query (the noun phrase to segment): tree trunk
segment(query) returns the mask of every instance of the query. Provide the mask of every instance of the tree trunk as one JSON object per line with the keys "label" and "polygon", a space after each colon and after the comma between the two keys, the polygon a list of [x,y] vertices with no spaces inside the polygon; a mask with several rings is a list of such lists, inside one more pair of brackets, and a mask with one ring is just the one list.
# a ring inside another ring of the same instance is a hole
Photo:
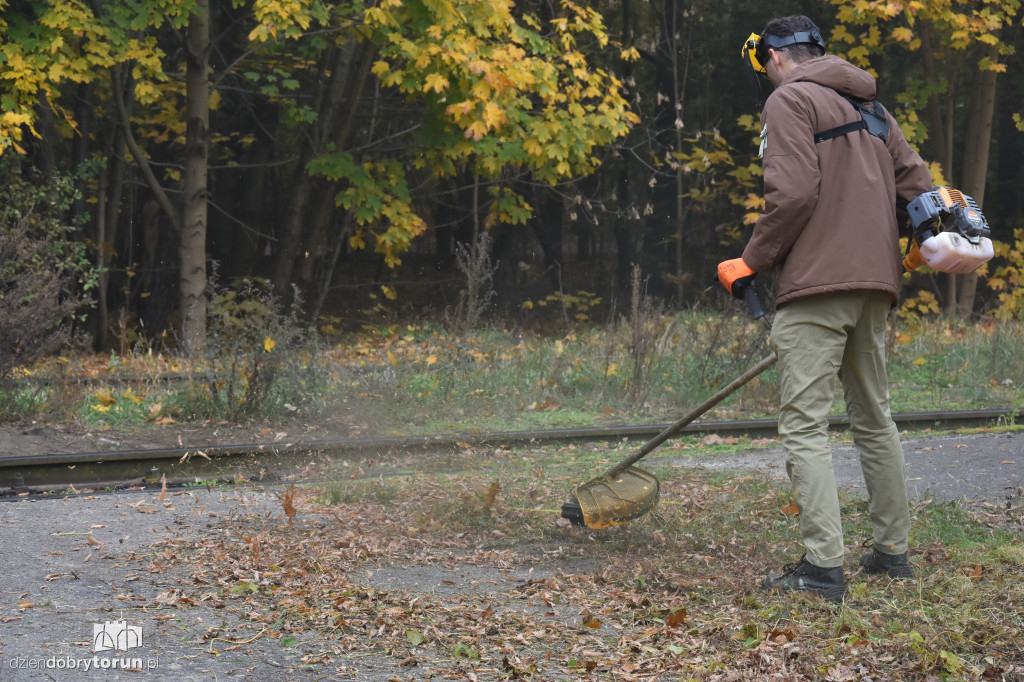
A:
{"label": "tree trunk", "polygon": [[[133,101],[133,89],[126,84],[133,80],[120,69],[114,69],[111,74],[111,88],[121,123],[106,142],[103,153],[108,162],[101,170],[98,183],[94,239],[96,247],[95,264],[98,271],[97,286],[97,305],[90,322],[94,336],[93,344],[94,350],[101,351],[107,347],[109,324],[109,272],[110,258],[113,253],[121,203],[121,195],[124,184],[125,164],[122,160],[130,139],[130,120]],[[139,165],[143,166],[145,162],[136,146],[133,152]]]}
{"label": "tree trunk", "polygon": [[[565,208],[560,195],[545,188],[538,187],[534,192],[533,205],[540,209],[528,223],[532,231],[541,247],[545,271],[553,287],[558,287],[560,270],[565,264],[563,249],[563,240]],[[474,214],[474,234],[471,246],[478,243],[478,214]],[[477,203],[478,185],[474,185],[474,202]]]}
{"label": "tree trunk", "polygon": [[[125,181],[126,165],[124,161],[126,145],[126,133],[124,128],[118,127],[113,131],[112,148],[106,170],[108,185],[104,194],[107,205],[104,215],[105,225],[97,225],[101,235],[97,240],[98,260],[101,264],[99,289],[102,300],[98,310],[98,326],[94,343],[97,352],[107,348],[109,328],[109,276],[107,271],[111,260],[117,249],[119,225]],[[119,73],[124,78],[117,78],[114,92],[112,96],[121,98],[130,118],[134,102],[134,80],[127,71]],[[127,299],[123,305],[128,306]]]}
{"label": "tree trunk", "polygon": [[[945,144],[942,150],[942,161],[944,174],[948,182],[954,182],[953,175],[955,100],[955,73],[951,73],[946,98],[946,106],[944,132],[944,140]],[[945,279],[946,284],[945,311],[947,315],[954,316],[956,312],[957,288],[958,275],[946,274]]]}
{"label": "tree trunk", "polygon": [[[970,121],[965,149],[964,167],[962,191],[975,199],[983,207],[994,113],[997,79],[997,71],[987,70],[980,73],[976,79],[970,110]],[[957,299],[957,315],[961,318],[967,318],[973,313],[978,279],[977,271],[962,277]],[[994,60],[999,56],[996,47],[991,46],[986,49],[986,55]]]}
{"label": "tree trunk", "polygon": [[[96,247],[94,265],[97,271],[96,306],[90,317],[90,327],[93,334],[93,348],[98,352],[105,348],[108,316],[108,299],[107,294],[109,279],[107,268],[107,250],[104,245],[107,241],[106,232],[108,222],[106,212],[111,203],[110,199],[109,176],[111,171],[108,164],[100,168],[97,180],[96,200],[95,232],[94,236]],[[105,150],[109,159],[110,154],[109,150]]]}
{"label": "tree trunk", "polygon": [[34,164],[46,178],[51,179],[57,168],[55,148],[55,141],[59,139],[53,114],[53,109],[44,96],[35,106],[36,122],[36,127],[41,136],[33,141],[32,148],[32,157]]}
{"label": "tree trunk", "polygon": [[629,273],[634,261],[634,253],[639,250],[636,245],[636,239],[642,239],[643,231],[643,225],[638,219],[631,216],[625,207],[629,207],[629,164],[624,164],[619,170],[617,190],[620,206],[625,208],[618,211],[613,224],[613,234],[616,246],[616,265],[612,285],[612,291],[621,291],[628,281]]}
{"label": "tree trunk", "polygon": [[[951,63],[946,67],[947,89],[942,98],[938,92],[928,96],[926,117],[930,137],[932,154],[941,166],[943,175],[947,182],[953,182],[953,151],[955,103],[954,99],[957,64]],[[922,45],[920,53],[926,82],[935,82],[939,80],[939,69],[934,58],[932,42],[932,26],[926,22],[921,22],[919,29]],[[955,314],[956,305],[957,275],[945,275],[946,292],[943,298],[945,313],[951,316]]]}
{"label": "tree trunk", "polygon": [[[947,140],[951,138],[953,131],[946,128],[942,104],[940,100],[940,93],[931,93],[927,100],[927,111],[926,115],[933,156],[941,165],[944,176],[950,178],[952,171],[952,146],[947,144]],[[934,57],[932,43],[932,27],[926,22],[920,22],[919,27],[919,34],[922,42],[922,46],[920,51],[925,79],[927,83],[936,83],[940,77]],[[952,74],[946,74],[949,78],[947,93],[952,93]],[[945,103],[947,107],[952,107],[952,102],[947,99]]]}
{"label": "tree trunk", "polygon": [[[306,318],[313,323],[319,317],[330,288],[332,279],[353,221],[349,213],[339,217],[336,198],[339,182],[327,182],[324,186],[319,208],[311,224],[305,242],[308,250],[315,254],[314,260],[306,264],[308,268],[303,273],[303,280],[312,290],[313,306],[307,312]],[[376,53],[374,46],[360,45],[361,57],[357,65],[356,58],[360,53],[351,42],[339,55],[339,65],[335,68],[334,73],[344,72],[347,77],[334,79],[325,109],[331,114],[325,121],[330,127],[321,131],[337,149],[346,149],[362,102],[362,96]]]}
{"label": "tree trunk", "polygon": [[322,262],[322,272],[315,273],[319,275],[316,281],[315,294],[308,318],[314,325],[319,318],[326,299],[330,291],[331,282],[341,254],[343,250],[346,237],[353,221],[351,213],[346,213],[344,217],[340,228],[332,245],[332,250],[330,256]]}
{"label": "tree trunk", "polygon": [[[687,212],[684,206],[684,198],[686,194],[686,181],[682,164],[678,164],[675,176],[676,183],[675,222],[675,275],[674,279],[677,301],[681,306],[684,294],[685,283],[684,249],[683,245]],[[688,21],[686,52],[681,74],[680,69],[678,49],[673,49],[673,71],[674,89],[673,96],[676,103],[677,115],[681,121],[684,115],[685,99],[692,48],[692,35],[693,21]],[[684,141],[683,125],[676,126],[676,152],[682,152]]]}
{"label": "tree trunk", "polygon": [[304,243],[304,229],[309,218],[315,180],[311,177],[306,169],[310,161],[323,151],[326,142],[334,136],[334,131],[352,72],[353,56],[359,47],[353,42],[331,52],[323,67],[326,76],[330,78],[328,86],[318,99],[316,106],[319,115],[303,146],[299,161],[294,174],[290,202],[284,229],[278,236],[272,279],[275,294],[285,302],[289,299],[298,255],[311,246]]}
{"label": "tree trunk", "polygon": [[207,190],[210,89],[208,77],[208,66],[210,47],[210,13],[208,0],[198,0],[187,27],[186,50],[187,65],[186,82],[186,143],[183,180],[184,205],[182,217],[180,251],[180,275],[181,339],[185,352],[191,355],[202,350],[206,331],[206,240],[208,199]]}
{"label": "tree trunk", "polygon": [[[339,60],[332,69],[332,73],[343,73],[345,78],[335,78],[332,82],[332,89],[322,110],[331,114],[324,122],[331,128],[319,130],[319,137],[328,139],[338,150],[347,148],[358,109],[362,99],[362,93],[376,53],[374,49],[367,46],[362,48],[362,58],[357,61],[359,54],[355,44],[350,44],[344,49],[339,51]],[[341,251],[331,244],[331,239],[342,239],[342,235],[332,231],[341,221],[334,219],[337,209],[336,196],[339,183],[327,182],[317,185],[322,188],[317,207],[308,223],[302,242],[309,254],[301,263],[299,277],[302,284],[315,289],[331,283],[313,274],[319,271],[327,271],[333,273],[337,258]],[[317,149],[326,147],[322,140],[315,145]],[[321,299],[321,292],[315,291],[312,298]]]}

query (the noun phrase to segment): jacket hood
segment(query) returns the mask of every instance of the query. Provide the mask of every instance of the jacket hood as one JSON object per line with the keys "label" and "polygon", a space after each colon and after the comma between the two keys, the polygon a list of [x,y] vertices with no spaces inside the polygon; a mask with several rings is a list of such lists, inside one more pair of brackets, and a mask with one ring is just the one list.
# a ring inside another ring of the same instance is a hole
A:
{"label": "jacket hood", "polygon": [[780,85],[801,81],[816,83],[858,99],[871,100],[876,97],[876,82],[871,74],[835,56],[827,55],[797,64],[786,77]]}

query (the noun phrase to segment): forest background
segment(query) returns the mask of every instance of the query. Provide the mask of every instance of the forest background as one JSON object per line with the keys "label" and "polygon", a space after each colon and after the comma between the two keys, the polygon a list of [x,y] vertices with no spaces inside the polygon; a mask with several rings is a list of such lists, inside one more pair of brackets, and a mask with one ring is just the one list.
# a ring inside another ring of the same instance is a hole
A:
{"label": "forest background", "polygon": [[801,12],[816,19],[831,50],[879,76],[879,97],[932,167],[936,183],[955,186],[981,203],[992,227],[998,258],[973,276],[941,276],[925,271],[907,277],[903,314],[1019,319],[1021,309],[1022,165],[1021,5],[1013,0],[840,1],[598,0],[592,3],[492,0],[378,0],[362,3],[309,0],[133,0],[0,2],[0,172],[3,176],[4,334],[27,330],[29,318],[64,319],[97,350],[139,342],[193,353],[206,343],[210,308],[244,278],[249,292],[257,284],[306,323],[327,333],[410,318],[439,320],[466,330],[490,321],[527,329],[626,311],[637,291],[669,308],[725,305],[727,298],[710,280],[718,261],[738,255],[762,206],[757,111],[739,47],[771,17]]}

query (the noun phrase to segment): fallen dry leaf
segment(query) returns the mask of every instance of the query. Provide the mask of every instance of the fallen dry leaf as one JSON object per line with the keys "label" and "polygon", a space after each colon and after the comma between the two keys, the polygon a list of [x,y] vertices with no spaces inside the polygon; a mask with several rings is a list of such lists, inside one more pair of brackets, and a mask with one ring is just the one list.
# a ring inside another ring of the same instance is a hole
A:
{"label": "fallen dry leaf", "polygon": [[723,437],[717,434],[710,434],[701,439],[701,444],[705,446],[720,445],[724,444],[729,445],[734,445],[739,443],[739,439],[733,436]]}
{"label": "fallen dry leaf", "polygon": [[687,611],[685,607],[680,607],[671,612],[666,620],[666,625],[671,628],[678,627],[685,624],[686,621]]}
{"label": "fallen dry leaf", "polygon": [[784,514],[788,516],[796,516],[800,514],[800,510],[795,500],[796,499],[791,498],[788,505],[779,509]]}
{"label": "fallen dry leaf", "polygon": [[293,519],[296,515],[297,511],[294,505],[294,500],[296,492],[294,484],[290,488],[283,493],[276,493],[276,495],[281,502],[285,513],[288,518],[289,526],[291,526]]}

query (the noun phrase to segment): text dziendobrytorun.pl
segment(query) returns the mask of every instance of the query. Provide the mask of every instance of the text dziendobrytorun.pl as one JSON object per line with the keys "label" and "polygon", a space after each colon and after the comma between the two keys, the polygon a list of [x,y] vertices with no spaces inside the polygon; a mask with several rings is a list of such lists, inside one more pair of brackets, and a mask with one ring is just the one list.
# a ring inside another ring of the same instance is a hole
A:
{"label": "text dziendobrytorun.pl", "polygon": [[159,658],[149,657],[105,657],[95,656],[84,658],[66,656],[36,657],[14,657],[9,659],[2,665],[2,669],[61,670],[69,670],[85,672],[92,670],[108,670],[147,671],[156,670],[159,666]]}

